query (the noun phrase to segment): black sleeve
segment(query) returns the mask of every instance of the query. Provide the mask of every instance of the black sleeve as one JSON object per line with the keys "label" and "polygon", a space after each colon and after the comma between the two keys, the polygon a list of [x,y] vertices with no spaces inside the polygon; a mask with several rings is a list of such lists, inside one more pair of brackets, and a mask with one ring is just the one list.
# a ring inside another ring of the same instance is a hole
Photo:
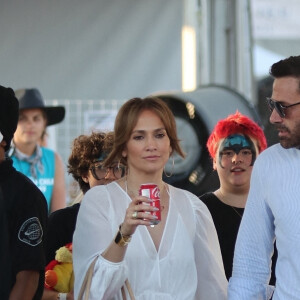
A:
{"label": "black sleeve", "polygon": [[17,200],[15,203],[13,228],[13,232],[11,238],[13,257],[14,257],[13,264],[15,273],[24,270],[44,270],[45,264],[44,245],[47,223],[47,203],[41,191],[29,180],[23,181],[21,176],[18,183],[18,190],[16,194]]}
{"label": "black sleeve", "polygon": [[56,250],[58,250],[62,245],[62,241],[61,237],[63,229],[63,228],[61,220],[61,210],[51,213],[48,219],[47,235],[45,251],[46,255],[46,266],[51,260],[55,259]]}
{"label": "black sleeve", "polygon": [[73,234],[75,229],[78,211],[79,211],[80,204],[75,204],[73,206],[58,210],[50,214],[48,221],[48,225],[46,245],[45,254],[46,252],[46,264],[48,264],[51,260],[55,259],[55,254],[57,250],[61,247],[65,246],[67,244],[72,242],[73,238]]}

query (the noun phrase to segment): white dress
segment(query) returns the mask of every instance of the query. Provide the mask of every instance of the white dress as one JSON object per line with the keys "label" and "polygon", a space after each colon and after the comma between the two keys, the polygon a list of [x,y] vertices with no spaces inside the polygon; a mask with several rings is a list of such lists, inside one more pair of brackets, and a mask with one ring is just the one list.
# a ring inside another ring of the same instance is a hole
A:
{"label": "white dress", "polygon": [[[204,203],[197,197],[189,192],[169,186],[170,198],[168,215],[160,245],[157,251],[146,226],[138,226],[128,247],[124,260],[118,264],[106,260],[100,255],[96,263],[90,293],[90,299],[115,300],[122,299],[120,290],[126,278],[128,278],[137,300],[222,300],[227,298],[227,281],[225,275],[216,231],[210,214]],[[97,186],[87,192],[82,202],[77,219],[77,223],[73,239],[73,260],[75,276],[75,300],[77,298],[81,285],[88,267],[95,257],[103,252],[111,242],[124,219],[125,213],[131,199],[115,181],[105,186]]]}

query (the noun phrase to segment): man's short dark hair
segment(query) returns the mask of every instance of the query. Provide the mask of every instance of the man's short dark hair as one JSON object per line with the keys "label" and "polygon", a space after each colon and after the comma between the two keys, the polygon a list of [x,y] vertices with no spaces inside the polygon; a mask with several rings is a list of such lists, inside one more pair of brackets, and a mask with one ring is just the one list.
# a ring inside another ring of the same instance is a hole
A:
{"label": "man's short dark hair", "polygon": [[270,75],[276,78],[285,77],[287,76],[298,77],[300,78],[300,56],[291,56],[287,58],[279,61],[271,66],[270,71],[269,70]]}

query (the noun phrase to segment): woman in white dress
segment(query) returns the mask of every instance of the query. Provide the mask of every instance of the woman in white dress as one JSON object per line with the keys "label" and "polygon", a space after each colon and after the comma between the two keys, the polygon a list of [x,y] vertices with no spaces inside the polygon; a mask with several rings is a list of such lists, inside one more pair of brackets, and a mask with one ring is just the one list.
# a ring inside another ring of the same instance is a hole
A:
{"label": "woman in white dress", "polygon": [[[73,261],[75,273],[75,299],[77,297],[86,272],[91,262],[98,256],[95,266],[90,292],[90,299],[122,299],[121,288],[127,277],[137,300],[226,300],[227,281],[225,275],[216,231],[210,214],[206,206],[192,193],[166,184],[162,179],[163,170],[169,158],[175,152],[184,157],[178,141],[174,116],[166,104],[158,98],[150,97],[144,99],[134,98],[126,102],[119,111],[115,123],[115,146],[104,164],[109,165],[112,161],[119,160],[127,166],[127,176],[105,186],[94,187],[86,193],[80,208],[73,240]],[[151,225],[155,217],[148,212],[154,211],[154,207],[149,205],[151,200],[139,195],[140,184],[153,183],[159,187],[161,203],[161,221],[155,226]]]}

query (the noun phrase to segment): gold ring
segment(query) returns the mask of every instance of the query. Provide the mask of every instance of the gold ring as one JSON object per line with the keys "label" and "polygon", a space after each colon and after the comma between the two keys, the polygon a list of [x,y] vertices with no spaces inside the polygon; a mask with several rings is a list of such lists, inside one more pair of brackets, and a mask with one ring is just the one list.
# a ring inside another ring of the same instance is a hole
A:
{"label": "gold ring", "polygon": [[137,216],[138,212],[136,211],[134,211],[133,215],[132,213],[132,218],[135,219],[137,219]]}

